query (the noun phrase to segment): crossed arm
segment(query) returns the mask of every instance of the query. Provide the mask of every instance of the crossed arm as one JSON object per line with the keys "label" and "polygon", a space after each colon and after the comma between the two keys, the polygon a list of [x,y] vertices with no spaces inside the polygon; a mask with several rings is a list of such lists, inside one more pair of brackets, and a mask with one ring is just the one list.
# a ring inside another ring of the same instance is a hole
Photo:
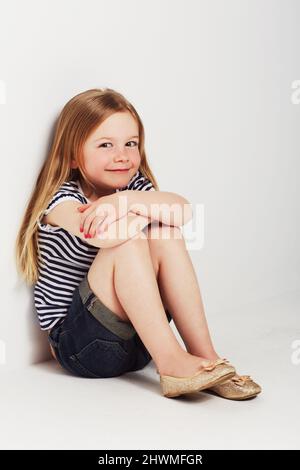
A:
{"label": "crossed arm", "polygon": [[79,229],[80,227],[81,215],[77,209],[83,205],[79,202],[67,200],[54,207],[48,215],[44,217],[44,222],[50,225],[62,227],[69,232],[93,246],[101,248],[109,248],[120,244],[133,237],[146,226],[153,221],[159,221],[160,223],[172,226],[181,226],[188,222],[192,217],[192,211],[191,206],[187,200],[181,196],[175,193],[156,191],[143,191],[127,190],[119,194],[128,196],[127,203],[128,210],[127,214],[109,225],[103,233],[107,236],[103,238],[91,238],[85,239],[83,234]]}
{"label": "crossed arm", "polygon": [[176,193],[163,191],[139,191],[126,190],[122,194],[126,193],[128,200],[129,210],[136,214],[151,218],[150,221],[155,220],[171,226],[182,226],[191,220],[193,215],[192,211],[192,207],[188,200]]}
{"label": "crossed arm", "polygon": [[[184,198],[176,193],[156,191],[155,192],[143,191],[125,190],[117,196],[127,196],[127,201],[128,213],[112,223],[104,230],[105,236],[103,239],[97,238],[87,239],[88,243],[107,248],[118,245],[133,237],[146,226],[153,221],[172,226],[181,226],[187,223],[192,217],[192,209],[190,203]],[[107,197],[107,203],[110,196]],[[111,197],[115,197],[114,193]]]}

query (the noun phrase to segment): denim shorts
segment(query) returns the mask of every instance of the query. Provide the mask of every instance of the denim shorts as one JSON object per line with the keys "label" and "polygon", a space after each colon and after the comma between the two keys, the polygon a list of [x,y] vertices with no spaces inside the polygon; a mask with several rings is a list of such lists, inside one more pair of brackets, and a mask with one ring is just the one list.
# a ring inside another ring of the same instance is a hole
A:
{"label": "denim shorts", "polygon": [[[89,378],[105,378],[119,376],[127,372],[139,370],[143,368],[150,362],[152,358],[133,326],[131,322],[125,321],[103,304],[90,288],[86,274],[80,284],[75,288],[71,304],[68,309],[67,314],[62,323],[53,327],[50,332],[48,339],[54,350],[57,359],[61,366],[73,375]],[[173,319],[170,314],[165,308],[166,315],[169,322]]]}

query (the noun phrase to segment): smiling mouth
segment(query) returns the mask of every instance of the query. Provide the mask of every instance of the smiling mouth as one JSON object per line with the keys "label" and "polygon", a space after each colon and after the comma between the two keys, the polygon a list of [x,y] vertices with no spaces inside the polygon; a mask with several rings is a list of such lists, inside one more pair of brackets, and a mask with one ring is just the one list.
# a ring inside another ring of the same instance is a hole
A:
{"label": "smiling mouth", "polygon": [[129,171],[129,167],[128,169],[122,169],[108,170],[109,171],[117,171],[120,172],[118,171],[123,172]]}

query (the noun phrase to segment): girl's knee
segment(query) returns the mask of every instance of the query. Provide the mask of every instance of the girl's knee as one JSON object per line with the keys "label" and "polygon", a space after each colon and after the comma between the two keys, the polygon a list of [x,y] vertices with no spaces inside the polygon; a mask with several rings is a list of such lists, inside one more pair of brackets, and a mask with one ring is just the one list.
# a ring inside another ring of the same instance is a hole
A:
{"label": "girl's knee", "polygon": [[137,233],[133,236],[127,239],[114,247],[110,248],[112,249],[114,253],[125,250],[130,250],[139,249],[146,246],[149,246],[148,241],[147,235],[143,229]]}

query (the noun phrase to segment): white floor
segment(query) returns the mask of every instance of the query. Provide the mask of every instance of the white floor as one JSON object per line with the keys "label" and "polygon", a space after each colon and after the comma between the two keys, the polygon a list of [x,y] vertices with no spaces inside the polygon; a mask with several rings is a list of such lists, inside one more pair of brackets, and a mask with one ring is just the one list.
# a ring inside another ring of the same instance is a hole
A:
{"label": "white floor", "polygon": [[263,393],[256,398],[245,402],[231,401],[203,393],[196,393],[173,399],[166,398],[161,395],[159,379],[152,361],[143,371],[131,373],[114,379],[84,379],[75,377],[63,371],[54,359],[22,370],[2,374],[0,381],[1,392],[0,415],[0,448],[5,449],[154,449],[300,449],[300,365],[292,362],[292,342],[300,338],[300,292],[291,292],[263,303],[244,306],[239,312],[222,312],[222,319],[217,315],[210,315],[209,322],[219,352],[227,357],[236,367],[239,373],[252,375],[263,387]]}

